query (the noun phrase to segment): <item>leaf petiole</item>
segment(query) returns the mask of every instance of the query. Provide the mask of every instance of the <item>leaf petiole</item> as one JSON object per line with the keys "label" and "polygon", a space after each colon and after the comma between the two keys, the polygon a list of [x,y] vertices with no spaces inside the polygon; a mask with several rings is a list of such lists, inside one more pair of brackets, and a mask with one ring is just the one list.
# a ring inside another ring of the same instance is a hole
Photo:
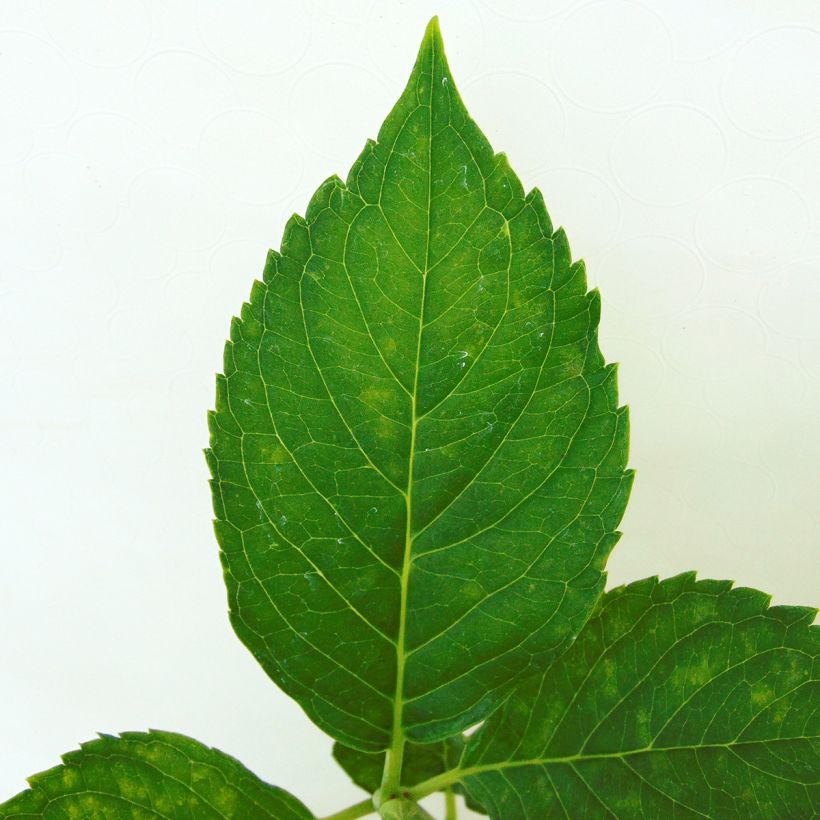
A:
{"label": "leaf petiole", "polygon": [[[379,797],[381,802],[385,802],[398,791],[402,774],[405,740],[400,729],[394,730],[392,744],[386,753],[383,777]],[[397,706],[397,721],[400,720],[401,700],[397,695],[396,702]],[[398,721],[394,726],[399,726]]]}
{"label": "leaf petiole", "polygon": [[460,781],[463,773],[460,768],[456,768],[444,772],[426,780],[407,790],[410,796],[417,801],[425,797],[438,791],[445,790],[450,786]]}
{"label": "leaf petiole", "polygon": [[375,811],[372,800],[368,798],[339,812],[335,813],[324,818],[321,820],[354,820],[375,813]]}
{"label": "leaf petiole", "polygon": [[445,820],[457,820],[458,812],[455,793],[449,787],[445,792]]}

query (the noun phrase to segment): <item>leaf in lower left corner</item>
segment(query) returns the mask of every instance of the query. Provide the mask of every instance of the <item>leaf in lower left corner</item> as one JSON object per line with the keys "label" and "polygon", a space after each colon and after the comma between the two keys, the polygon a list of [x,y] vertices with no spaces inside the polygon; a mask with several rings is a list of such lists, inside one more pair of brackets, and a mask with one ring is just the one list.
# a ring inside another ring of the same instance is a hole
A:
{"label": "leaf in lower left corner", "polygon": [[181,735],[158,731],[128,732],[118,736],[104,735],[63,756],[62,764],[29,779],[30,787],[0,806],[0,820],[21,820],[25,818],[87,818],[97,820],[122,820],[155,816],[170,818],[274,818],[278,820],[313,820],[313,814],[295,798],[283,790],[265,783],[229,755]]}

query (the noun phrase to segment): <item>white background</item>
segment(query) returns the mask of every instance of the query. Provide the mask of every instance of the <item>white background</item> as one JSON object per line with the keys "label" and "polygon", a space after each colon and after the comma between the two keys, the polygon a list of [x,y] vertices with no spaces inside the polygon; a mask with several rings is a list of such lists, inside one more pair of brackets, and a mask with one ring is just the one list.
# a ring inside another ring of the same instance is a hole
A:
{"label": "white background", "polygon": [[291,211],[302,211],[312,191],[333,171],[343,175],[401,91],[428,17],[439,12],[452,68],[468,106],[497,149],[506,151],[528,188],[537,185],[603,294],[602,344],[608,359],[621,361],[622,397],[632,405],[634,493],[611,567],[610,583],[691,569],[771,591],[777,603],[818,604],[820,406],[820,10],[815,0],[657,0],[423,2],[147,0],[1,0],[0,9],[0,308],[2,374],[0,511],[2,631],[0,643],[0,799],[23,787],[25,778],[96,732],[156,727],[182,731],[237,756],[261,776],[291,789],[321,815],[362,798],[328,757],[330,743],[268,679],[230,631],[201,449],[208,444],[205,419],[227,329]]}

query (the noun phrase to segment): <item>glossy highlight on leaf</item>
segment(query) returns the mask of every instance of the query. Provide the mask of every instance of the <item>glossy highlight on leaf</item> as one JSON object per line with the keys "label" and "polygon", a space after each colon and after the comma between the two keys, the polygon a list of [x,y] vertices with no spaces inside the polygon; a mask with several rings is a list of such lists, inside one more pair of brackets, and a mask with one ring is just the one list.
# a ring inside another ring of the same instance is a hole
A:
{"label": "glossy highlight on leaf", "polygon": [[542,670],[579,631],[603,588],[603,572],[629,492],[627,411],[618,406],[615,369],[605,363],[596,343],[600,299],[587,289],[583,263],[573,263],[565,234],[553,229],[539,191],[526,192],[503,154],[496,154],[465,109],[448,66],[436,21],[430,23],[405,92],[343,181],[333,176],[318,189],[304,216],[290,219],[279,252],[270,252],[264,274],[231,330],[210,427],[214,503],[234,628],[270,676],[327,732],[348,746],[368,751],[445,738],[484,718],[508,692],[518,675]]}

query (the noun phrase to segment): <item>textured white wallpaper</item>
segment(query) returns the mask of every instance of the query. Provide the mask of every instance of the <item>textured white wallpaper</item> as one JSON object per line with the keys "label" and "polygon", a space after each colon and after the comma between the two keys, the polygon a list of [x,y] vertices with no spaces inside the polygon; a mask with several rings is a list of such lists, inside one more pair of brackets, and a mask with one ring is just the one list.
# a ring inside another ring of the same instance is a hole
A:
{"label": "textured white wallpaper", "polygon": [[820,522],[820,8],[815,0],[596,0],[322,1],[0,0],[0,315],[3,386],[0,407],[0,514],[2,630],[0,634],[0,799],[94,732],[155,727],[181,731],[230,752],[267,779],[289,788],[321,815],[361,798],[328,757],[330,742],[267,679],[229,629],[201,449],[207,444],[205,417],[228,326],[292,211],[302,211],[317,184],[334,172],[343,175],[399,95],[429,15],[439,13],[453,73],[475,118],[529,186],[537,186],[603,295],[602,345],[608,359],[620,361],[621,393],[632,409],[635,489],[611,566],[610,583],[691,569],[770,591],[778,603],[818,604]]}

